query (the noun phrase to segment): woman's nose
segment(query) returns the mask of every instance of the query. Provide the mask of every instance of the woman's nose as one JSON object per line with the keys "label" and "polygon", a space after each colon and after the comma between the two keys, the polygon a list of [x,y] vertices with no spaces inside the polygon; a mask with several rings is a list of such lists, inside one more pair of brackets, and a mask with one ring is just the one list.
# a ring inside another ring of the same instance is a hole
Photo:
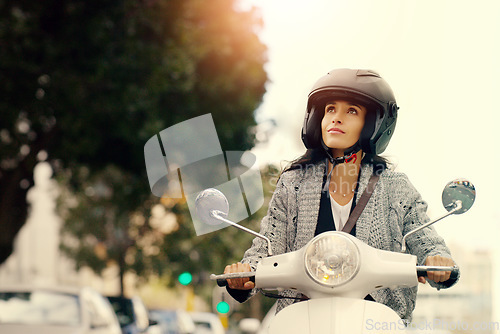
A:
{"label": "woman's nose", "polygon": [[332,120],[333,125],[334,124],[336,123],[338,124],[342,124],[342,120],[340,116],[339,115],[335,115]]}

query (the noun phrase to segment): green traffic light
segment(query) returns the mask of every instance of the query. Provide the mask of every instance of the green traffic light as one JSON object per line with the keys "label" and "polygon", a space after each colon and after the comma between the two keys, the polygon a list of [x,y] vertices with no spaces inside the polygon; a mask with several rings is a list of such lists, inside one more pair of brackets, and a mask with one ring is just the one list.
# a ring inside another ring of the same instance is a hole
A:
{"label": "green traffic light", "polygon": [[228,313],[230,309],[230,307],[228,303],[224,301],[222,301],[217,304],[216,308],[219,313],[224,314]]}
{"label": "green traffic light", "polygon": [[183,285],[189,285],[192,281],[192,274],[188,272],[183,272],[185,273],[180,274],[178,278],[178,281]]}

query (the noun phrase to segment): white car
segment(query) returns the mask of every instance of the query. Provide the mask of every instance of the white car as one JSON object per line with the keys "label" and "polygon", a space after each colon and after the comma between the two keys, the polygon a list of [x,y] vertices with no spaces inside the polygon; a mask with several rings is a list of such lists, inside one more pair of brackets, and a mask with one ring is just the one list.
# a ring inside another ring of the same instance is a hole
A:
{"label": "white car", "polygon": [[29,285],[0,286],[0,334],[43,334],[47,333],[56,334],[121,334],[118,320],[108,300],[95,290],[88,287],[74,288],[52,287],[44,287]]}
{"label": "white car", "polygon": [[121,327],[121,334],[161,334],[161,329],[157,322],[149,318],[148,311],[140,296],[136,296],[129,298],[122,296],[107,296],[107,298],[111,304],[114,311],[118,318],[119,323]]}
{"label": "white car", "polygon": [[191,312],[190,315],[194,322],[196,327],[195,332],[197,334],[225,334],[225,330],[219,318],[216,314],[208,312]]}
{"label": "white car", "polygon": [[192,319],[187,312],[179,309],[174,310],[164,309],[150,309],[149,314],[150,318],[158,323],[158,325],[161,329],[161,334],[196,334],[196,328],[194,323]]}

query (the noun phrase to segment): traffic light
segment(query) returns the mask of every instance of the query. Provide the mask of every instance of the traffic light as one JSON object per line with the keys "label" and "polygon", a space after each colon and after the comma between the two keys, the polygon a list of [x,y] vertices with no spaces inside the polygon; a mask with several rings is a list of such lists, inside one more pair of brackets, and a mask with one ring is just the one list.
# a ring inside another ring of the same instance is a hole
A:
{"label": "traffic light", "polygon": [[178,279],[179,283],[185,286],[189,285],[192,281],[192,274],[188,272],[184,272],[178,276]]}
{"label": "traffic light", "polygon": [[240,307],[240,303],[239,303],[231,297],[224,287],[220,287],[215,285],[213,289],[212,296],[212,310],[218,314],[222,318],[227,316],[232,313]]}
{"label": "traffic light", "polygon": [[216,308],[217,312],[219,312],[221,314],[226,314],[230,311],[230,307],[228,303],[224,301],[220,301],[217,305]]}

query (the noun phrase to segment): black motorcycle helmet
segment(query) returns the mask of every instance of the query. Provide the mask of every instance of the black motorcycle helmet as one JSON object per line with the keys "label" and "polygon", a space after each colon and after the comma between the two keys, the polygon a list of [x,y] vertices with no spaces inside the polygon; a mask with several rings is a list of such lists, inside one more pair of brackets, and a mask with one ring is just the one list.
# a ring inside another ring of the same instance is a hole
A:
{"label": "black motorcycle helmet", "polygon": [[302,140],[307,149],[323,148],[328,149],[322,140],[321,123],[324,113],[325,104],[333,99],[342,99],[362,104],[367,108],[365,124],[360,136],[359,142],[344,152],[346,156],[362,149],[365,154],[380,154],[385,150],[395,129],[398,109],[394,95],[388,83],[377,73],[371,70],[351,69],[334,69],[318,80],[314,85],[308,97],[307,109],[302,130]]}

